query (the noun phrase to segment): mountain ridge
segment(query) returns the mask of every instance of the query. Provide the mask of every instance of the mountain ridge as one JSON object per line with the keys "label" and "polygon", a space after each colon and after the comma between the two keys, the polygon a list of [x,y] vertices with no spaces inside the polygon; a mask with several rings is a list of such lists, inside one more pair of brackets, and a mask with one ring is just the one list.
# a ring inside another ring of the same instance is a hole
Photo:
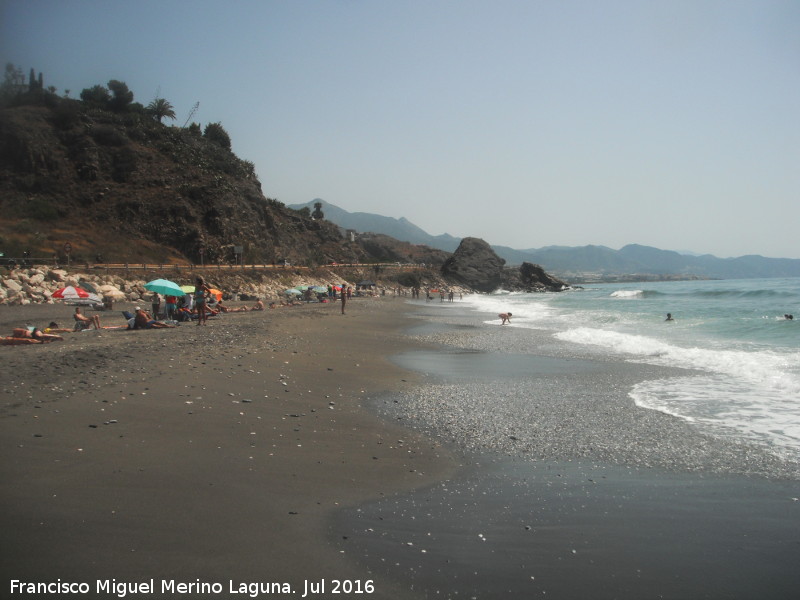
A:
{"label": "mountain ridge", "polygon": [[[572,246],[552,245],[539,248],[517,249],[501,245],[491,245],[492,249],[511,266],[528,262],[542,265],[547,271],[571,280],[639,275],[653,277],[712,278],[728,279],[741,278],[800,277],[800,259],[762,257],[758,255],[748,255],[732,258],[719,258],[710,254],[683,253],[632,243],[617,250],[601,245]],[[312,209],[320,202],[325,219],[345,229],[389,235],[399,240],[453,252],[462,239],[446,234],[432,236],[404,217],[398,219],[365,212],[352,213],[318,198],[305,204],[296,204],[287,206],[295,210]]]}

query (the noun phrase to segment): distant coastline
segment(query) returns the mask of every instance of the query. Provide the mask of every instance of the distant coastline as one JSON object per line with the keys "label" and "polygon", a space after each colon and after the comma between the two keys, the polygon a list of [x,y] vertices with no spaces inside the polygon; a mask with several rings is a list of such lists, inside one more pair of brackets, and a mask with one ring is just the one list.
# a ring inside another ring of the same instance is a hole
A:
{"label": "distant coastline", "polygon": [[665,275],[636,273],[628,274],[609,274],[587,273],[554,272],[555,276],[568,281],[573,284],[580,285],[599,283],[625,283],[648,282],[677,281],[689,281],[716,280],[722,278],[700,276],[696,275],[666,274]]}
{"label": "distant coastline", "polygon": [[[515,249],[507,246],[491,245],[492,249],[506,262],[506,266],[518,266],[525,262],[538,264],[548,272],[560,278],[577,283],[632,281],[660,281],[706,279],[744,279],[755,278],[800,277],[800,259],[767,257],[755,255],[748,255],[731,258],[720,258],[712,255],[668,250],[637,244],[629,244],[617,250],[599,245],[571,246],[547,246],[539,248]],[[448,234],[432,236],[406,218],[396,219],[376,214],[360,212],[352,213],[319,198],[308,203],[287,205],[292,210],[310,209],[319,203],[327,220],[342,228],[359,232],[388,235],[398,240],[451,252],[455,251],[462,239]],[[534,228],[530,234],[534,241],[538,235]]]}

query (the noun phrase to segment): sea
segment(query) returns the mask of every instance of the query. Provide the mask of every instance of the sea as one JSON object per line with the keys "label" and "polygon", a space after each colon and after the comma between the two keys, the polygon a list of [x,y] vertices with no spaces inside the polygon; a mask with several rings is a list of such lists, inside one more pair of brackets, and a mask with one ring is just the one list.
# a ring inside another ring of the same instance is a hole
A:
{"label": "sea", "polygon": [[676,416],[713,435],[760,444],[789,459],[800,459],[800,278],[769,279],[717,280],[590,284],[559,293],[521,293],[501,291],[491,294],[466,296],[460,303],[484,318],[484,323],[499,325],[498,312],[512,312],[511,327],[550,332],[554,338],[581,350],[616,360],[690,369],[687,375],[639,382],[628,393],[638,406]]}

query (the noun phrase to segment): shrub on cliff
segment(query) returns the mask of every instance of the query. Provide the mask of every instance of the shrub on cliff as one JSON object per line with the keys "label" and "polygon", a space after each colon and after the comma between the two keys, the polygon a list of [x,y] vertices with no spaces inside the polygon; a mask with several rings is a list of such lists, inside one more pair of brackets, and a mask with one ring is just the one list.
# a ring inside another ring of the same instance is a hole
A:
{"label": "shrub on cliff", "polygon": [[83,102],[90,106],[103,109],[107,107],[111,97],[108,89],[101,85],[96,85],[90,88],[86,88],[81,91],[80,97]]}
{"label": "shrub on cliff", "polygon": [[204,134],[205,138],[227,150],[231,150],[231,140],[229,135],[219,122],[215,123],[210,123],[205,127]]}
{"label": "shrub on cliff", "polygon": [[133,92],[129,90],[128,86],[123,82],[116,80],[110,80],[108,83],[108,88],[113,95],[109,101],[109,108],[116,112],[122,112],[128,109],[132,103],[134,98]]}

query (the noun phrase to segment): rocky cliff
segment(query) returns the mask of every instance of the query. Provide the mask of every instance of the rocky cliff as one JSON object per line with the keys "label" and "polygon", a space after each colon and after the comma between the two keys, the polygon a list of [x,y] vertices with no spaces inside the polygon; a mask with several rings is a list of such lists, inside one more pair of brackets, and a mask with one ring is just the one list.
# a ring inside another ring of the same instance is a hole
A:
{"label": "rocky cliff", "polygon": [[117,112],[94,108],[80,101],[43,95],[25,104],[0,108],[0,209],[5,217],[0,228],[0,253],[20,256],[23,250],[42,258],[62,254],[65,243],[71,244],[74,260],[93,261],[98,254],[110,262],[167,262],[182,259],[200,263],[202,251],[205,262],[234,262],[234,248],[241,245],[245,262],[270,263],[286,259],[293,263],[358,262],[370,258],[362,246],[345,241],[337,227],[323,220],[317,221],[264,196],[252,163],[239,159],[226,147],[202,134],[199,126],[184,128],[165,126],[139,110]]}
{"label": "rocky cliff", "polygon": [[481,292],[491,292],[501,288],[514,291],[536,292],[543,291],[561,291],[569,287],[567,283],[548,274],[538,265],[525,263],[517,269],[504,268],[505,260],[499,257],[487,242],[477,238],[464,238],[456,251],[444,264],[441,269],[442,275],[449,280]]}

